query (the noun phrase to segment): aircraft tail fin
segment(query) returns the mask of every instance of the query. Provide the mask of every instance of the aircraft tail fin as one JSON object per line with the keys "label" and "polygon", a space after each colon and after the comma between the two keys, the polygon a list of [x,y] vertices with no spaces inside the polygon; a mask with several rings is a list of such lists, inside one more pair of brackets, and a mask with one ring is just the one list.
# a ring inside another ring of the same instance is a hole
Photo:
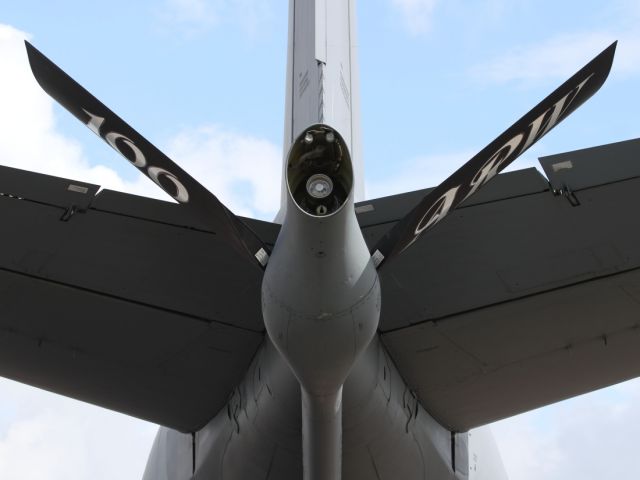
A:
{"label": "aircraft tail fin", "polygon": [[182,205],[185,210],[207,223],[215,225],[218,234],[223,236],[236,249],[248,254],[264,268],[268,259],[268,251],[259,238],[237,217],[230,211],[210,192],[157,148],[28,42],[25,42],[32,71],[40,86],[53,98],[167,193]]}
{"label": "aircraft tail fin", "polygon": [[287,196],[285,179],[287,153],[294,139],[309,126],[320,123],[329,125],[341,134],[349,148],[354,168],[354,196],[356,201],[364,199],[364,181],[360,137],[360,108],[355,21],[355,0],[291,0],[289,9],[289,37],[285,120],[282,192],[282,206],[278,218],[283,219]]}
{"label": "aircraft tail fin", "polygon": [[614,42],[584,67],[525,115],[422,199],[419,204],[382,238],[372,251],[373,260],[378,265],[408,248],[425,232],[442,220],[448,213],[473,194],[512,162],[521,154],[590,98],[604,83],[611,69],[617,43]]}

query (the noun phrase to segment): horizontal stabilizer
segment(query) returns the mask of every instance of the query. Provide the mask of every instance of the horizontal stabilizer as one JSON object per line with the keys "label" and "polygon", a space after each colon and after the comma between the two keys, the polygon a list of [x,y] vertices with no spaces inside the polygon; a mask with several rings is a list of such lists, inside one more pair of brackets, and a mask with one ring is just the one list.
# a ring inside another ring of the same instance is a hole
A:
{"label": "horizontal stabilizer", "polygon": [[640,176],[640,139],[634,139],[612,144],[593,147],[571,152],[551,155],[540,158],[540,162],[554,192],[567,194],[591,187],[605,184]]}
{"label": "horizontal stabilizer", "polygon": [[268,251],[253,231],[223,205],[215,196],[146,139],[29,43],[25,42],[31,67],[35,78],[45,91],[91,130],[98,135],[113,148],[191,213],[206,223],[214,223],[220,235],[235,248],[248,254],[253,262],[257,262],[264,268],[268,258]]}
{"label": "horizontal stabilizer", "polygon": [[[640,141],[633,140],[555,156],[553,164],[572,165],[562,171],[564,184],[577,187],[556,195],[535,168],[500,174],[481,193],[461,205],[449,219],[379,272],[385,296],[381,306],[380,329],[382,339],[400,373],[431,415],[453,430],[462,431],[640,376],[640,219],[632,207],[640,202]],[[373,242],[402,214],[403,199],[390,198],[372,202],[376,211],[392,213],[389,224],[379,217],[362,231]],[[484,202],[475,202],[478,197],[487,195]]]}
{"label": "horizontal stabilizer", "polygon": [[[205,425],[227,402],[232,390],[240,383],[265,336],[260,300],[261,272],[218,234],[219,230],[211,220],[205,230],[199,222],[185,223],[179,204],[106,190],[99,191],[96,185],[0,166],[0,217],[4,226],[0,254],[0,372],[1,376],[183,431],[195,431]],[[274,242],[278,232],[278,225],[249,220],[266,245]]]}
{"label": "horizontal stabilizer", "polygon": [[615,42],[600,54],[497,138],[432,191],[428,193],[416,207],[400,222],[384,236],[372,251],[373,259],[378,265],[408,248],[425,232],[442,220],[447,214],[479,189],[588,99],[603,85],[609,73],[613,60],[616,44]]}

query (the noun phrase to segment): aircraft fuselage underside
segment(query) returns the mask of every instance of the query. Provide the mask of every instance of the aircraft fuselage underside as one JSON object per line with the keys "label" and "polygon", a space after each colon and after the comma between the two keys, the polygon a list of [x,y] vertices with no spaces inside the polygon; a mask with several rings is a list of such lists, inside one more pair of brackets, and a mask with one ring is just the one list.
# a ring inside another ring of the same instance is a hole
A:
{"label": "aircraft fuselage underside", "polygon": [[[245,480],[250,479],[299,479],[303,477],[300,386],[287,364],[266,336],[264,342],[241,385],[235,390],[227,406],[208,425],[193,436],[162,428],[152,450],[144,480],[186,478],[193,473],[193,479]],[[438,480],[466,478],[467,467],[466,458],[458,458],[457,464],[453,466],[451,433],[436,422],[419,404],[415,396],[405,384],[376,336],[355,364],[344,386],[343,407],[342,477],[350,480],[369,479],[421,479]],[[183,452],[169,463],[164,455],[166,451]]]}

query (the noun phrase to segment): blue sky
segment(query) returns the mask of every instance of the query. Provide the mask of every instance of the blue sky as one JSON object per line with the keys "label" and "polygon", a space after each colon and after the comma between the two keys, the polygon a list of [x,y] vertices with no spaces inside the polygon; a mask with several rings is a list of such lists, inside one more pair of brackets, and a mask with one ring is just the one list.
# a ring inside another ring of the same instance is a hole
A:
{"label": "blue sky", "polygon": [[[21,41],[25,34],[43,52],[206,185],[236,212],[271,220],[278,208],[281,143],[283,134],[287,24],[287,3],[283,0],[152,0],[107,2],[25,0],[3,4],[0,21],[0,163],[98,183],[108,187],[161,197],[162,193],[64,111],[53,104],[31,79]],[[639,137],[640,94],[640,3],[629,0],[562,2],[543,0],[360,0],[358,10],[365,179],[369,198],[436,185],[616,38],[621,41],[610,78],[599,93],[517,161],[513,168],[532,166],[538,156]],[[155,428],[151,425],[7,382],[0,383],[0,478],[42,479],[139,478]],[[635,468],[632,453],[620,455],[640,435],[640,386],[634,382],[498,423],[494,428],[512,479],[614,478],[614,468],[628,472]],[[123,449],[119,431],[140,441]],[[35,462],[19,463],[27,454],[50,468],[35,469]],[[112,458],[124,458],[117,473]]]}

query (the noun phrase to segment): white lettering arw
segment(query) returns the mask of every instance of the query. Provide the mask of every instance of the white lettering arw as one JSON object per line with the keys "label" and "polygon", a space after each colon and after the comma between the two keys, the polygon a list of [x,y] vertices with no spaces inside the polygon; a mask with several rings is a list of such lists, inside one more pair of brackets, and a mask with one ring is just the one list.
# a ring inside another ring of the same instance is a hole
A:
{"label": "white lettering arw", "polygon": [[469,184],[470,189],[462,201],[464,201],[479,189],[483,185],[496,175],[499,171],[502,164],[509,162],[524,137],[524,134],[518,134],[506,143],[495,153],[488,160],[478,171],[474,176]]}
{"label": "white lettering arw", "polygon": [[592,73],[572,90],[549,109],[535,119],[530,125],[529,135],[520,152],[521,153],[528,149],[532,144],[546,134],[549,130],[555,126],[567,110],[584,85],[596,74]]}
{"label": "white lettering arw", "polygon": [[469,180],[450,188],[435,201],[422,216],[418,222],[413,233],[413,237],[403,250],[415,242],[422,233],[443,219],[451,209],[456,207],[472,195],[505,167],[554,127],[563,117],[586,84],[594,77],[595,73],[592,73],[551,106],[529,123],[525,131],[519,132],[497,149],[472,176]]}
{"label": "white lettering arw", "polygon": [[452,207],[460,186],[458,186],[450,189],[437,199],[421,218],[414,232],[414,236],[412,239],[402,250],[403,251],[415,242],[424,231],[439,222],[443,218],[444,218]]}
{"label": "white lettering arw", "polygon": [[415,235],[418,236],[425,230],[434,225],[447,215],[453,204],[457,193],[460,187],[456,187],[452,188],[442,195],[429,209],[424,215],[415,230]]}
{"label": "white lettering arw", "polygon": [[[187,203],[189,200],[189,194],[187,189],[174,174],[165,169],[155,166],[149,166],[146,158],[144,154],[140,149],[131,139],[116,131],[102,132],[102,126],[105,122],[105,118],[94,114],[85,109],[81,109],[90,117],[86,124],[88,128],[102,138],[115,150],[122,155],[130,162],[144,173],[161,188],[168,194],[180,203]],[[165,178],[175,187],[175,191],[168,190],[160,181],[161,178]],[[122,145],[126,145],[129,151],[123,151]]]}

